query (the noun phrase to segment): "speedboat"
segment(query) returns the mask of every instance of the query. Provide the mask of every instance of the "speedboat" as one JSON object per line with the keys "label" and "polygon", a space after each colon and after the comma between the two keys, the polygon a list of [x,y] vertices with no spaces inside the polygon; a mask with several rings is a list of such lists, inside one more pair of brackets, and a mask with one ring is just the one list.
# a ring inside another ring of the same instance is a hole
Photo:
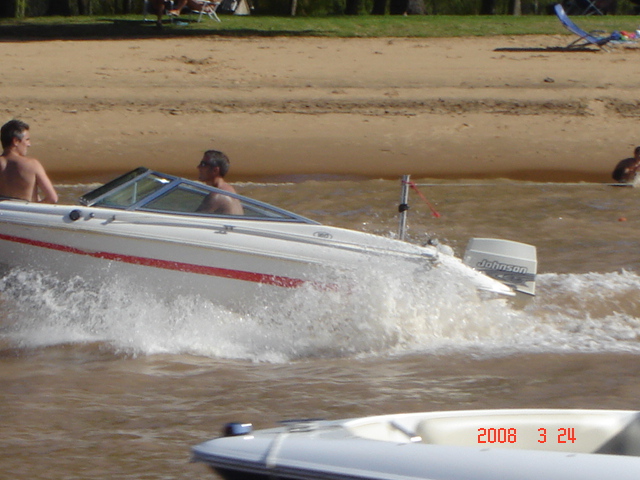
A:
{"label": "speedboat", "polygon": [[[202,295],[230,307],[264,296],[278,295],[302,287],[329,290],[342,288],[340,272],[382,262],[402,262],[421,274],[437,268],[445,268],[455,273],[457,281],[467,281],[477,289],[501,296],[512,296],[517,292],[533,296],[536,270],[535,247],[517,242],[495,239],[473,239],[465,257],[466,263],[434,245],[420,246],[396,239],[325,225],[268,204],[182,178],[139,167],[83,195],[77,205],[52,205],[5,198],[0,201],[0,266],[6,268],[32,268],[65,278],[106,279],[122,276],[141,286],[159,288],[163,295],[184,293]],[[232,213],[203,211],[202,206],[214,196],[241,204]]]}
{"label": "speedboat", "polygon": [[192,461],[205,463],[225,479],[350,480],[524,480],[602,480],[606,479],[635,480],[640,474],[640,412],[612,410],[528,409],[486,410],[412,413],[376,416],[334,421],[300,420],[287,421],[275,428],[253,431],[251,424],[241,423],[226,424],[223,436],[207,441],[192,448]]}

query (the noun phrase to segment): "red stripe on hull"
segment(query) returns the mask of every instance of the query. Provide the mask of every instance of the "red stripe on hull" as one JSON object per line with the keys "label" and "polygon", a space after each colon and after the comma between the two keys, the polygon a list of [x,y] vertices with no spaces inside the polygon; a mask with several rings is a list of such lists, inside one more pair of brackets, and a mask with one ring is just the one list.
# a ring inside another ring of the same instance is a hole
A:
{"label": "red stripe on hull", "polygon": [[290,288],[294,288],[302,286],[307,281],[288,277],[214,267],[171,261],[105,252],[89,252],[76,248],[53,243],[0,234],[0,239],[12,242],[33,246],[79,255],[131,264],[190,273],[220,277]]}

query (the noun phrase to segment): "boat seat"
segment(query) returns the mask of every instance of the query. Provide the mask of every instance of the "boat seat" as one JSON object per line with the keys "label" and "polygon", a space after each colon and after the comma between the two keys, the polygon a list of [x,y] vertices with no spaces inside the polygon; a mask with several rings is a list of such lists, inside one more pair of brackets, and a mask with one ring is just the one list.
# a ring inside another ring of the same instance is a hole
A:
{"label": "boat seat", "polygon": [[[549,414],[537,418],[525,415],[498,415],[479,418],[467,417],[445,417],[425,419],[418,423],[415,433],[421,437],[423,443],[442,445],[482,447],[564,451],[578,453],[607,453],[640,456],[640,420],[636,415],[630,418],[607,416],[604,412],[601,417],[594,419],[593,415],[582,415],[578,413],[568,419],[566,415]],[[509,438],[509,433],[516,435]]]}

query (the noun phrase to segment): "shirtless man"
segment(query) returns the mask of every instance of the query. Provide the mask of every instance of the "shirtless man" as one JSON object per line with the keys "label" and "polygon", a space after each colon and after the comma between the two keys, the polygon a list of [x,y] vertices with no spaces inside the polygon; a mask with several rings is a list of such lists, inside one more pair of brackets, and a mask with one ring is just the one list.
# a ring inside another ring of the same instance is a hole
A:
{"label": "shirtless man", "polygon": [[[37,159],[25,156],[30,145],[29,125],[19,120],[11,120],[0,128],[0,135],[3,151],[0,157],[0,196],[26,200],[36,202],[57,203],[58,196],[43,166]],[[39,197],[39,191],[44,197]]]}
{"label": "shirtless man", "polygon": [[[229,159],[224,153],[214,150],[208,150],[204,154],[202,159],[197,168],[199,173],[198,179],[206,184],[227,192],[236,193],[235,189],[224,180],[224,177],[227,173],[229,169]],[[210,193],[203,201],[196,211],[202,213],[211,213],[229,215],[243,215],[243,209],[239,200],[226,195]]]}
{"label": "shirtless man", "polygon": [[640,146],[635,148],[634,157],[625,159],[619,162],[616,166],[612,174],[614,180],[619,183],[633,183],[637,172],[640,167]]}

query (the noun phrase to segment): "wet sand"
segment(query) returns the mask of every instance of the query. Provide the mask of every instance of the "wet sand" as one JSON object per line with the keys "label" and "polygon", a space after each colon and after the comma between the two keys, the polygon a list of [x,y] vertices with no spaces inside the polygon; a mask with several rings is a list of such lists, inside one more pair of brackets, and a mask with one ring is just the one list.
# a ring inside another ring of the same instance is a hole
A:
{"label": "wet sand", "polygon": [[631,155],[640,138],[637,131],[638,118],[637,79],[640,72],[640,49],[616,45],[611,52],[558,52],[544,49],[565,45],[572,39],[567,35],[474,38],[410,39],[263,38],[247,39],[207,38],[94,41],[5,42],[0,56],[4,70],[0,79],[0,121],[18,117],[30,123],[33,143],[31,154],[42,160],[54,179],[107,175],[140,165],[192,176],[203,150],[213,148],[225,151],[232,158],[231,180],[266,175],[328,174],[391,178],[406,173],[418,177],[463,178],[501,177],[555,181],[607,181],[616,162]]}

